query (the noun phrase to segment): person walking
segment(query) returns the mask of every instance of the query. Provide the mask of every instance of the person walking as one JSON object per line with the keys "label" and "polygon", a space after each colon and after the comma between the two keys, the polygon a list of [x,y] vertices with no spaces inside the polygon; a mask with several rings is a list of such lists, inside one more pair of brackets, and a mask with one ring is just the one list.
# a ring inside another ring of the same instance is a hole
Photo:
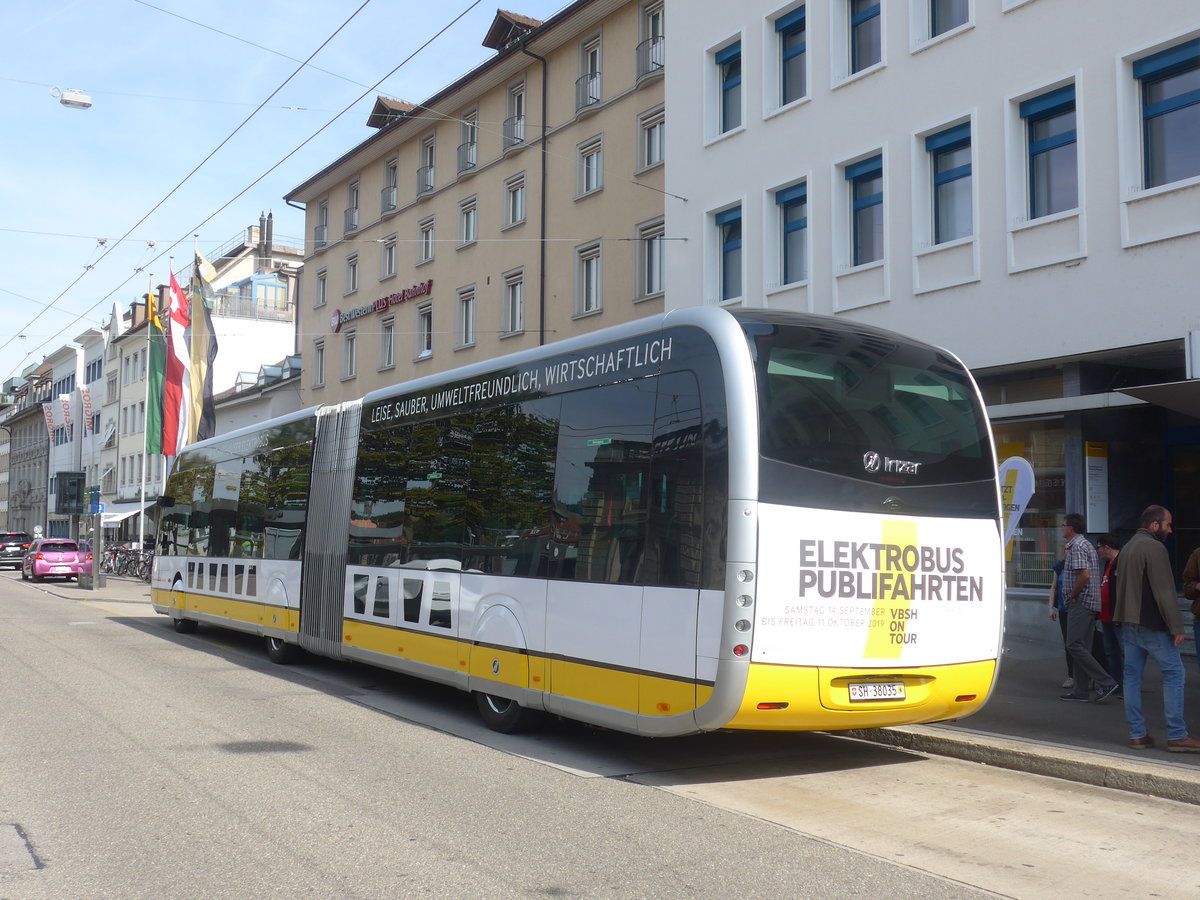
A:
{"label": "person walking", "polygon": [[1142,708],[1141,687],[1146,660],[1152,656],[1162,672],[1164,712],[1168,731],[1167,750],[1171,752],[1200,752],[1200,741],[1189,735],[1184,716],[1184,670],[1179,650],[1184,638],[1184,628],[1169,556],[1163,543],[1172,532],[1172,514],[1162,506],[1152,504],[1141,514],[1141,526],[1121,552],[1117,576],[1116,604],[1113,619],[1121,624],[1125,663],[1124,674],[1124,706],[1131,748],[1146,749],[1154,745],[1154,738],[1148,732]]}
{"label": "person walking", "polygon": [[1049,596],[1049,616],[1052,621],[1057,620],[1060,629],[1066,665],[1066,678],[1060,687],[1064,689],[1071,689],[1075,686],[1072,657],[1066,649],[1068,636],[1068,610],[1063,590],[1063,576],[1064,560],[1057,560],[1052,567],[1052,580]]}
{"label": "person walking", "polygon": [[1064,569],[1064,594],[1068,606],[1067,649],[1073,660],[1074,688],[1061,696],[1061,700],[1083,702],[1091,701],[1090,690],[1093,686],[1096,691],[1095,702],[1102,702],[1116,692],[1119,686],[1092,654],[1096,619],[1100,609],[1100,571],[1096,550],[1084,535],[1085,527],[1083,516],[1077,513],[1071,513],[1064,516],[1063,535],[1066,545],[1066,559]]}
{"label": "person walking", "polygon": [[[1195,647],[1200,648],[1200,548],[1196,548],[1189,556],[1182,573],[1183,590],[1184,598],[1190,602],[1190,611],[1193,617],[1193,631],[1195,639]],[[1197,660],[1200,664],[1200,650],[1198,651]]]}
{"label": "person walking", "polygon": [[[1123,681],[1123,656],[1121,640],[1120,623],[1113,621],[1113,613],[1118,557],[1121,549],[1117,538],[1109,533],[1096,538],[1096,548],[1099,556],[1105,565],[1100,587],[1101,603],[1099,618],[1103,640],[1107,671],[1120,685]],[[1119,689],[1118,696],[1122,695]]]}

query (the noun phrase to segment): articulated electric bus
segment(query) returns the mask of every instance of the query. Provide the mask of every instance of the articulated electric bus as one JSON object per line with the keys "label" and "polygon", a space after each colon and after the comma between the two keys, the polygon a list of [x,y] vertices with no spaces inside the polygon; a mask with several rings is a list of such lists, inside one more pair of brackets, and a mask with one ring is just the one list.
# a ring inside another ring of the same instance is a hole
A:
{"label": "articulated electric bus", "polygon": [[549,713],[642,735],[669,736],[719,729],[834,730],[961,718],[981,708],[996,680],[1003,621],[1002,532],[993,445],[978,390],[964,365],[945,351],[876,328],[820,316],[701,308],[673,312],[374,392],[360,400],[309,410],[190,446],[177,459],[164,496],[152,592],[154,607],[185,633],[204,623],[262,635],[272,659],[284,663],[303,651],[403,672],[471,691],[488,726],[512,732]]}

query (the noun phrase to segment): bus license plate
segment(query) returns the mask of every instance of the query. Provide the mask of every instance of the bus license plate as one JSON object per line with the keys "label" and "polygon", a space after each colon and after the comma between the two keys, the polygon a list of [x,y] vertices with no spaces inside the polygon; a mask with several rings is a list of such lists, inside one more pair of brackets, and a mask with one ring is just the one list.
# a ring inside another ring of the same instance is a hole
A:
{"label": "bus license plate", "polygon": [[905,686],[903,682],[869,682],[867,683],[849,683],[849,698],[851,702],[905,700]]}

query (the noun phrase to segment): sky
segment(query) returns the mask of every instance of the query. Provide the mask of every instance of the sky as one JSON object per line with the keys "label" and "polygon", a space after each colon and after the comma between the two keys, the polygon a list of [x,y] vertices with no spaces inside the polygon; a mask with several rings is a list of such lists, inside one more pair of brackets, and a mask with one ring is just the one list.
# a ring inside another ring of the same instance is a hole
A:
{"label": "sky", "polygon": [[[14,376],[83,332],[106,323],[116,302],[123,307],[190,265],[193,245],[208,255],[273,211],[275,243],[303,246],[304,212],[286,205],[282,196],[375,132],[365,124],[378,94],[419,103],[495,53],[480,44],[497,11],[496,1],[450,0],[435,3],[406,0],[189,0],[40,0],[6,5],[0,56],[0,382]],[[503,8],[544,21],[564,6],[567,0],[506,0]],[[56,97],[74,89],[92,98],[90,109],[67,108]]]}

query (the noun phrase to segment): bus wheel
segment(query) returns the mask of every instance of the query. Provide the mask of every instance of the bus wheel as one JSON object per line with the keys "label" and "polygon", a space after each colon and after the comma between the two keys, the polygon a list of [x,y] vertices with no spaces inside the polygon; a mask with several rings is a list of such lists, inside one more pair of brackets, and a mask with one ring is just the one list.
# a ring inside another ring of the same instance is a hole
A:
{"label": "bus wheel", "polygon": [[184,634],[190,634],[197,631],[198,625],[197,621],[184,618],[175,618],[173,621],[174,628],[177,633]]}
{"label": "bus wheel", "polygon": [[532,730],[538,725],[541,717],[537,712],[520,706],[517,701],[484,693],[476,692],[474,695],[477,707],[483,721],[488,728],[501,733],[509,734]]}
{"label": "bus wheel", "polygon": [[268,636],[266,640],[268,657],[272,662],[284,665],[297,662],[303,651],[299,646],[287,642],[279,638]]}

